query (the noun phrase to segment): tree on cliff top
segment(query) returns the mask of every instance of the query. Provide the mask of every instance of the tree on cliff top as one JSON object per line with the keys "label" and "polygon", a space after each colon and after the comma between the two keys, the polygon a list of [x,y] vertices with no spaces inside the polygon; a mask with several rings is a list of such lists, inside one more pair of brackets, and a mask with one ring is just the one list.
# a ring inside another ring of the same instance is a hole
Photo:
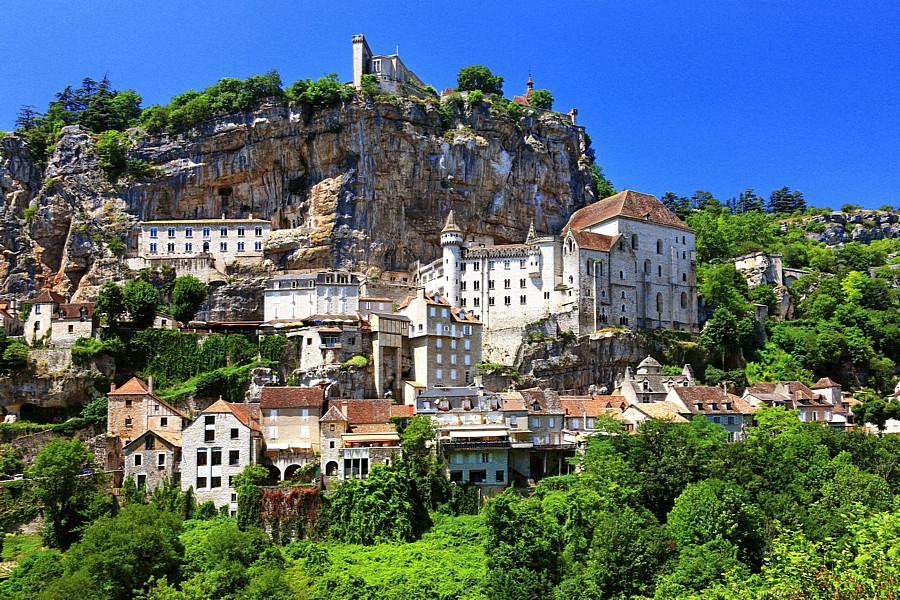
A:
{"label": "tree on cliff top", "polygon": [[482,65],[473,65],[460,69],[457,76],[457,89],[461,91],[472,90],[481,90],[485,95],[496,94],[502,94],[503,77],[498,75],[493,75],[491,71],[486,67]]}
{"label": "tree on cliff top", "polygon": [[149,327],[152,324],[159,301],[159,295],[156,289],[150,284],[142,280],[135,280],[126,285],[123,292],[125,305],[135,326],[139,328]]}

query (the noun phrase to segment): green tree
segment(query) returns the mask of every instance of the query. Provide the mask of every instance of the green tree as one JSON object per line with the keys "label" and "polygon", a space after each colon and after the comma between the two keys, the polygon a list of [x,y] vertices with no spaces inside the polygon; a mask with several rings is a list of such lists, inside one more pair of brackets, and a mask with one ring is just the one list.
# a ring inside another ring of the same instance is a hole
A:
{"label": "green tree", "polygon": [[104,322],[114,329],[117,325],[122,315],[126,309],[123,291],[119,285],[111,281],[107,281],[100,287],[95,307],[95,311],[101,318],[102,322]]}
{"label": "green tree", "polygon": [[485,95],[496,94],[502,94],[503,77],[498,75],[494,75],[488,68],[482,65],[472,65],[460,69],[457,75],[457,90],[463,91],[470,90],[481,90]]}
{"label": "green tree", "polygon": [[159,295],[156,289],[149,283],[140,279],[128,282],[123,291],[123,296],[124,304],[128,311],[135,326],[139,328],[144,328],[152,325],[159,302]]}
{"label": "green tree", "polygon": [[260,486],[268,476],[268,470],[261,465],[252,464],[246,466],[240,474],[235,477],[234,485],[237,490],[238,499],[237,520],[238,527],[242,532],[254,527],[261,526],[260,506],[262,490]]}
{"label": "green tree", "polygon": [[745,278],[735,267],[731,262],[724,264],[701,267],[698,287],[701,294],[708,303],[730,312],[734,315],[742,315],[750,309],[746,299],[749,295],[749,288]]}
{"label": "green tree", "polygon": [[[68,441],[56,439],[49,442],[37,455],[33,465],[28,471],[28,475],[35,480],[34,487],[36,496],[41,504],[45,524],[43,534],[45,541],[49,546],[66,549],[76,540],[82,527],[96,516],[96,512],[105,508],[97,497],[104,483],[102,470],[92,455],[78,438]],[[88,476],[81,476],[86,472],[93,472]]]}
{"label": "green tree", "polygon": [[86,530],[83,538],[70,549],[65,560],[67,574],[82,573],[92,584],[90,590],[84,590],[86,597],[120,600],[132,598],[156,578],[165,577],[176,580],[183,553],[183,547],[178,536],[181,529],[181,519],[172,513],[161,511],[151,505],[132,504],[123,508],[116,517],[104,517],[99,519]]}
{"label": "green tree", "polygon": [[18,452],[10,443],[0,445],[0,474],[8,476],[24,472],[24,464],[19,457]]}
{"label": "green tree", "polygon": [[65,571],[63,563],[63,555],[55,549],[50,549],[29,553],[22,559],[12,571],[8,579],[0,583],[0,595],[15,600],[30,600],[38,597],[45,590],[49,583],[62,577]]}
{"label": "green tree", "polygon": [[885,398],[872,394],[860,394],[861,402],[853,407],[853,413],[858,423],[870,423],[876,426],[881,433],[886,427],[886,421],[894,419],[900,419],[900,401],[894,398]]}
{"label": "green tree", "polygon": [[547,110],[551,110],[553,105],[554,99],[549,90],[543,89],[539,89],[533,91],[533,92],[529,99],[529,105],[536,108]]}
{"label": "green tree", "polygon": [[598,201],[614,195],[617,193],[609,179],[605,175],[601,166],[592,163],[590,167],[592,182],[592,188]]}
{"label": "green tree", "polygon": [[5,347],[2,354],[2,364],[5,369],[19,369],[23,367],[28,363],[29,355],[29,348],[21,342],[14,340]]}
{"label": "green tree", "polygon": [[207,297],[207,286],[198,279],[190,275],[185,275],[176,278],[172,298],[173,316],[179,321],[186,323],[193,319],[200,307]]}

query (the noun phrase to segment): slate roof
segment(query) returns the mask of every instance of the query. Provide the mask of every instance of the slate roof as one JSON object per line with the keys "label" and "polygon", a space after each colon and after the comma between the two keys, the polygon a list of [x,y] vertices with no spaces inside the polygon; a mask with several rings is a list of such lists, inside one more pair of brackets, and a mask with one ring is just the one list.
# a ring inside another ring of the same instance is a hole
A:
{"label": "slate roof", "polygon": [[[724,389],[714,386],[697,386],[693,387],[673,388],[681,401],[692,414],[725,414],[729,413],[752,414],[756,409],[745,400],[732,394],[727,393]],[[731,409],[726,408],[726,404],[731,404]]]}
{"label": "slate roof", "polygon": [[689,232],[695,231],[688,227],[676,216],[652,195],[636,192],[632,190],[625,190],[605,199],[600,200],[573,213],[564,229],[584,229],[617,217],[624,217],[643,220],[680,229]]}
{"label": "slate roof", "polygon": [[473,397],[478,395],[478,390],[474,387],[434,387],[424,392],[418,396],[419,398],[432,399],[439,399],[443,397],[451,398],[454,397]]}
{"label": "slate roof", "polygon": [[324,390],[319,387],[287,387],[265,386],[261,388],[260,407],[265,409],[274,408],[295,408],[316,407],[321,408],[324,402]]}

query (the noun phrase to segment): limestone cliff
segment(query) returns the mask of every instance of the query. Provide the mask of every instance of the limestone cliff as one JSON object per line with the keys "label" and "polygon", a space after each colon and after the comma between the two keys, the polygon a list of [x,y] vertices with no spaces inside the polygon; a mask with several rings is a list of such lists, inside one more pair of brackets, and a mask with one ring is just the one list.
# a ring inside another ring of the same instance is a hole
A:
{"label": "limestone cliff", "polygon": [[[103,280],[124,280],[129,274],[123,262],[110,251],[107,242],[115,236],[126,242],[126,256],[136,254],[138,222],[149,219],[255,216],[270,219],[278,231],[266,246],[269,269],[336,267],[371,271],[404,270],[415,261],[437,257],[439,233],[445,213],[452,208],[468,234],[490,235],[499,243],[522,241],[532,220],[539,233],[557,233],[572,212],[593,200],[582,131],[557,114],[528,112],[516,123],[505,115],[492,114],[490,104],[465,105],[447,127],[440,117],[438,103],[390,98],[382,100],[360,99],[333,110],[314,112],[298,106],[264,105],[255,111],[221,116],[187,133],[154,135],[132,129],[128,158],[150,162],[156,169],[154,176],[106,181],[90,134],[76,126],[64,128],[42,174],[38,171],[25,143],[12,133],[3,139],[0,161],[0,209],[4,219],[0,235],[0,299],[26,299],[45,282],[80,301],[90,299]],[[213,301],[210,312],[224,318],[224,310]],[[228,318],[253,318],[242,313]]]}

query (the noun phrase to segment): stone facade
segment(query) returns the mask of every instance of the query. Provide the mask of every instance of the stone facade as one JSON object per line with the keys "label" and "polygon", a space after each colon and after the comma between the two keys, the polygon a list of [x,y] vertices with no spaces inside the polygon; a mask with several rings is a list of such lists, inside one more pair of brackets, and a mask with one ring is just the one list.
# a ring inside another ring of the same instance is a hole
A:
{"label": "stone facade", "polygon": [[236,514],[237,506],[236,491],[233,486],[233,477],[239,474],[247,465],[261,461],[261,428],[252,414],[259,405],[230,403],[219,400],[201,413],[183,432],[182,489],[193,488],[197,502],[212,501],[218,507],[227,506],[230,514]]}
{"label": "stone facade", "polygon": [[150,492],[167,480],[177,488],[181,485],[181,463],[182,453],[180,433],[158,432],[149,430],[124,446],[124,477],[132,477],[136,484],[138,489]]}
{"label": "stone facade", "polygon": [[378,78],[380,87],[386,92],[396,95],[405,95],[410,92],[419,92],[426,86],[419,78],[402,63],[398,54],[390,55],[373,55],[363,35],[358,33],[352,37],[353,51],[353,84],[358,88],[360,87],[362,75],[371,74]]}
{"label": "stone facade", "polygon": [[153,392],[152,376],[146,383],[135,377],[107,394],[108,407],[107,431],[109,436],[119,440],[115,449],[107,457],[107,469],[118,470],[124,468],[124,447],[147,431],[154,431],[164,435],[172,435],[181,433],[185,415],[167,403],[158,398]]}
{"label": "stone facade", "polygon": [[263,262],[263,245],[271,230],[270,221],[261,219],[223,219],[169,220],[145,221],[141,223],[139,250],[140,257],[146,260],[165,259],[187,259],[208,256],[220,271],[224,271],[226,266],[235,261]]}
{"label": "stone facade", "polygon": [[703,415],[709,422],[721,425],[728,433],[727,442],[735,442],[745,439],[748,427],[752,425],[752,415],[756,408],[740,397],[730,394],[721,387],[697,386],[693,387],[674,387],[670,389],[665,401],[679,407],[679,413],[686,418],[690,419],[697,415]]}
{"label": "stone facade", "polygon": [[264,321],[293,320],[300,320],[316,315],[353,315],[359,308],[359,279],[357,275],[345,272],[322,272],[313,274],[294,274],[275,277],[267,281],[264,293]]}
{"label": "stone facade", "polygon": [[537,237],[532,226],[523,244],[496,245],[463,232],[450,212],[441,234],[442,258],[431,263],[416,266],[417,281],[428,291],[449,297],[450,302],[472,311],[484,324],[488,345],[493,331],[521,327],[554,314],[576,333],[585,333],[609,326],[698,330],[698,304],[694,233],[652,196],[627,190],[575,212],[559,236]]}
{"label": "stone facade", "polygon": [[320,451],[320,427],[319,420],[323,413],[324,393],[323,388],[283,387],[266,386],[261,389],[260,400],[260,425],[262,433],[264,449],[263,462],[270,470],[276,480],[290,479],[296,470],[315,459],[315,454]]}
{"label": "stone facade", "polygon": [[438,386],[466,386],[474,380],[476,365],[482,362],[482,324],[470,313],[463,309],[453,307],[446,297],[426,292],[421,288],[415,297],[410,297],[400,308],[400,314],[409,318],[409,345],[412,364],[411,378],[427,388]]}
{"label": "stone facade", "polygon": [[659,362],[648,355],[638,366],[636,374],[632,372],[631,367],[627,367],[624,374],[617,377],[614,395],[623,397],[629,404],[655,402],[664,401],[671,387],[689,387],[695,385],[692,367],[689,365],[685,365],[680,375],[669,375],[665,374]]}

